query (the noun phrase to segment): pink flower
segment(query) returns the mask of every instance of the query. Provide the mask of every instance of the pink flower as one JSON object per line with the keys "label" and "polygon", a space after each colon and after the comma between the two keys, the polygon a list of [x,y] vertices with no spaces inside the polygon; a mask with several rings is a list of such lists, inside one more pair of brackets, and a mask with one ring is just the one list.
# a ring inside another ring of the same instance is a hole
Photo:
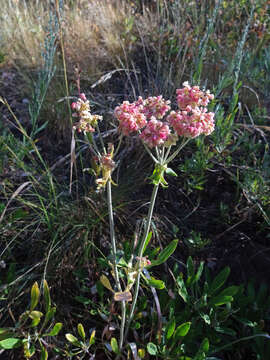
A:
{"label": "pink flower", "polygon": [[157,146],[163,145],[167,139],[170,133],[169,125],[158,120],[154,117],[152,117],[140,135],[140,137],[144,143],[150,147],[151,148]]}
{"label": "pink flower", "polygon": [[207,113],[207,108],[198,108],[198,107],[194,109],[190,109],[190,111],[176,111],[178,112],[173,111],[167,116],[167,120],[173,128],[179,137],[180,136],[194,138],[202,134],[208,135],[212,133],[214,129],[214,113]]}
{"label": "pink flower", "polygon": [[176,90],[177,96],[177,100],[178,106],[180,110],[185,110],[187,106],[191,106],[193,108],[197,107],[202,106],[206,107],[211,99],[212,101],[214,97],[214,95],[209,93],[211,92],[208,90],[205,92],[200,90],[198,86],[195,86],[191,87],[188,82],[183,82],[184,88]]}
{"label": "pink flower", "polygon": [[145,115],[141,111],[142,109],[140,104],[132,103],[127,102],[129,101],[124,101],[121,105],[116,107],[114,113],[119,122],[119,131],[123,133],[122,134],[127,136],[131,133],[135,132],[144,127],[147,123]]}

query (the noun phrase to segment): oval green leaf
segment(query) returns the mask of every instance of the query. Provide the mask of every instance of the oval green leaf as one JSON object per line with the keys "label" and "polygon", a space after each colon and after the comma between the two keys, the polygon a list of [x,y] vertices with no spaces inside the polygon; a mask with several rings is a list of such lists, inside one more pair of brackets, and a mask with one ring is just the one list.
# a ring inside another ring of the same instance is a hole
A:
{"label": "oval green leaf", "polygon": [[21,346],[22,342],[21,343],[21,339],[15,338],[9,338],[7,339],[1,340],[0,343],[0,348],[5,349],[11,349]]}
{"label": "oval green leaf", "polygon": [[191,323],[192,322],[187,322],[185,323],[184,323],[178,326],[176,330],[174,335],[174,339],[177,340],[181,338],[186,336],[188,333],[190,329]]}
{"label": "oval green leaf", "polygon": [[37,282],[36,281],[32,287],[31,292],[31,298],[30,311],[31,311],[37,306],[39,299],[40,294],[39,287]]}
{"label": "oval green leaf", "polygon": [[78,333],[80,337],[84,340],[85,340],[85,333],[83,325],[80,323],[79,323],[77,327]]}
{"label": "oval green leaf", "polygon": [[112,350],[115,354],[119,354],[119,349],[118,344],[116,338],[112,337],[114,338],[111,338],[111,342],[110,343]]}
{"label": "oval green leaf", "polygon": [[147,280],[149,286],[150,284],[150,286],[155,288],[161,290],[165,288],[165,283],[161,280],[156,279],[152,277],[151,278]]}
{"label": "oval green leaf", "polygon": [[167,261],[168,258],[172,255],[176,248],[179,240],[175,239],[166,247],[161,251],[156,260],[152,261],[151,266],[156,266],[161,264]]}
{"label": "oval green leaf", "polygon": [[211,296],[219,290],[223,285],[227,279],[230,273],[230,269],[229,267],[225,267],[214,279],[211,285],[210,286],[209,290],[208,295]]}
{"label": "oval green leaf", "polygon": [[154,343],[150,342],[147,344],[147,350],[150,355],[156,355],[158,351],[157,347]]}
{"label": "oval green leaf", "polygon": [[47,334],[44,336],[54,336],[58,335],[58,334],[62,328],[63,324],[61,323],[56,323],[51,331]]}
{"label": "oval green leaf", "polygon": [[43,283],[43,290],[45,305],[45,309],[47,313],[50,310],[51,306],[51,301],[49,288],[48,284],[46,280],[44,280]]}

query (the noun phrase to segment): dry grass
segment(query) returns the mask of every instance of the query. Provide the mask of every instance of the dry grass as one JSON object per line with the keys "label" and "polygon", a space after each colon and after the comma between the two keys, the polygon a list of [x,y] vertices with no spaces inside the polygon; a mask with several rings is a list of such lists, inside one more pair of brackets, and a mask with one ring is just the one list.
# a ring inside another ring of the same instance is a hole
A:
{"label": "dry grass", "polygon": [[[95,0],[89,1],[81,0],[72,5],[64,4],[62,15],[62,25],[64,33],[67,61],[70,64],[79,63],[82,68],[89,73],[93,70],[96,71],[100,68],[101,63],[106,63],[117,64],[117,57],[123,53],[123,49],[126,31],[126,19],[132,16],[132,8],[123,0],[112,1],[110,0]],[[0,38],[1,52],[6,54],[6,61],[11,64],[17,63],[22,64],[27,67],[38,67],[42,61],[41,53],[45,38],[48,34],[48,26],[50,18],[50,13],[55,16],[54,8],[49,0],[41,2],[31,1],[6,0],[3,5],[0,16],[0,27],[4,30]]]}

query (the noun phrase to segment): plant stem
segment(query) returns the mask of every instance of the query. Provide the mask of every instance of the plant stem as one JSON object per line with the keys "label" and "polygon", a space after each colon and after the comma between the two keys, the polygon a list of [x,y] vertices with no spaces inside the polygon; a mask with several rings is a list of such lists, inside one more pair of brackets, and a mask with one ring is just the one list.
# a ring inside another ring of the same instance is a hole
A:
{"label": "plant stem", "polygon": [[[113,213],[112,202],[111,187],[111,183],[110,179],[107,183],[107,201],[109,218],[110,232],[111,243],[113,255],[113,269],[117,287],[119,292],[122,292],[122,290],[117,267],[117,258],[116,260],[117,253],[115,235],[114,222]],[[121,301],[121,316],[120,337],[119,343],[120,353],[122,348],[124,339],[124,331],[126,319],[126,306],[125,301]]]}
{"label": "plant stem", "polygon": [[159,187],[159,184],[156,185],[155,184],[152,193],[150,204],[148,211],[147,220],[145,229],[141,243],[138,256],[139,258],[139,263],[138,272],[136,280],[134,295],[133,300],[131,307],[131,310],[128,322],[127,324],[124,338],[126,339],[126,338],[128,334],[129,328],[133,318],[137,301],[140,283],[140,278],[142,269],[141,268],[142,258],[145,246],[146,241],[149,233],[155,202]]}

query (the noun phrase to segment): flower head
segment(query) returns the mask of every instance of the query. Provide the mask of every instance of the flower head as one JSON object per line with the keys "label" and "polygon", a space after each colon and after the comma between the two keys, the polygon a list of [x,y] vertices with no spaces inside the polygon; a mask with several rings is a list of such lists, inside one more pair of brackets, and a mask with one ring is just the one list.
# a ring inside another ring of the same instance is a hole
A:
{"label": "flower head", "polygon": [[79,121],[78,122],[74,124],[74,128],[78,130],[80,132],[94,132],[98,120],[102,120],[102,116],[96,115],[92,115],[90,111],[90,106],[89,102],[86,98],[85,94],[81,93],[79,98],[75,103],[74,101],[71,105],[72,110],[77,111],[72,114],[74,118],[75,117],[79,117]]}
{"label": "flower head", "polygon": [[152,116],[150,121],[149,121],[144,129],[140,135],[140,137],[144,143],[150,147],[151,148],[157,146],[163,145],[168,138],[170,131],[168,124],[162,122],[158,120],[154,117]]}

